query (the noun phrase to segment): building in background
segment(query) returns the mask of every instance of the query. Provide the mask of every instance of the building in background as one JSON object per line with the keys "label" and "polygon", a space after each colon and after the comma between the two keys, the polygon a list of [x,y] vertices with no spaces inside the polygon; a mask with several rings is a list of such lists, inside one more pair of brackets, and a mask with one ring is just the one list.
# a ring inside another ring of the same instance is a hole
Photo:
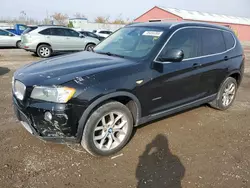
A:
{"label": "building in background", "polygon": [[222,15],[218,14],[208,13],[196,11],[190,11],[171,8],[166,8],[156,6],[151,9],[145,13],[134,20],[134,22],[138,22],[159,21],[194,21],[205,22],[222,25],[230,28],[234,31],[241,41],[250,41],[250,18],[239,17]]}
{"label": "building in background", "polygon": [[84,18],[71,18],[70,17],[69,22],[72,22],[74,29],[78,31],[83,31],[83,30],[87,31],[100,30],[100,29],[104,30],[108,30],[113,32],[117,30],[122,27],[124,27],[124,25],[118,24],[112,24],[102,23],[98,23],[88,22],[88,19]]}

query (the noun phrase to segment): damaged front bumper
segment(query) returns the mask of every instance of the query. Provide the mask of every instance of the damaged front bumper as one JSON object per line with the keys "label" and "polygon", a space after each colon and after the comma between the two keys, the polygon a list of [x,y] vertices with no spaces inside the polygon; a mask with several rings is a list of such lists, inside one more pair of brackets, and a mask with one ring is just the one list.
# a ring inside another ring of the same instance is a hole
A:
{"label": "damaged front bumper", "polygon": [[78,125],[78,121],[80,117],[80,113],[73,112],[76,110],[79,112],[79,108],[74,109],[74,106],[70,105],[63,104],[59,104],[37,101],[27,101],[25,105],[20,101],[13,96],[13,101],[14,111],[18,120],[19,120],[25,129],[33,135],[38,137],[46,141],[51,141],[55,142],[62,143],[68,142],[73,143],[79,142],[76,137],[77,129]]}

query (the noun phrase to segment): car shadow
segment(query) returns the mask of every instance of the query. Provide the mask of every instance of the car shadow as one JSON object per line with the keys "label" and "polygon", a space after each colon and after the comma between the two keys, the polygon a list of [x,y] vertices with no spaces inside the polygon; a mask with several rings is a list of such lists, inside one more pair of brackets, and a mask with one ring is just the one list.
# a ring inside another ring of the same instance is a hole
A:
{"label": "car shadow", "polygon": [[185,174],[185,168],[178,157],[172,154],[169,148],[168,139],[164,135],[160,134],[155,137],[155,138],[152,142],[147,145],[145,150],[139,158],[139,162],[136,171],[136,177],[138,182],[137,184],[137,188],[181,188],[181,181]]}
{"label": "car shadow", "polygon": [[8,73],[9,71],[10,73],[10,69],[9,69],[5,67],[0,67],[0,76],[1,76]]}
{"label": "car shadow", "polygon": [[0,49],[19,49],[16,47],[0,47]]}

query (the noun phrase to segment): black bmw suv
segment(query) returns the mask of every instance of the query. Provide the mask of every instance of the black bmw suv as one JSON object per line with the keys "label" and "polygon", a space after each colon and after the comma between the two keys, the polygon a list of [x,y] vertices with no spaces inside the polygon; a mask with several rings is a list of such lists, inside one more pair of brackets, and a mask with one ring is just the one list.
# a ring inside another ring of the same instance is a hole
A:
{"label": "black bmw suv", "polygon": [[52,58],[29,64],[21,68],[14,73],[12,84],[14,109],[17,117],[29,132],[45,140],[61,142],[71,142],[80,143],[90,154],[104,156],[113,154],[121,149],[128,141],[135,126],[193,107],[208,103],[213,107],[220,110],[226,110],[232,105],[243,76],[244,68],[244,56],[242,46],[232,31],[225,27],[196,22],[166,23],[144,23],[132,24],[119,30],[95,47],[93,52],[81,52]]}

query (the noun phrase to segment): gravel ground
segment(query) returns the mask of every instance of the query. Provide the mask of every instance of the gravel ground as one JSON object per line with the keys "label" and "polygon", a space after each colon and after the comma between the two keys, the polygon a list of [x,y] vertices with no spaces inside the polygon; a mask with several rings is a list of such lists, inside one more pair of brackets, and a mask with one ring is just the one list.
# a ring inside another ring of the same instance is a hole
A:
{"label": "gravel ground", "polygon": [[16,120],[12,111],[11,96],[11,78],[14,71],[19,67],[27,63],[40,60],[31,54],[17,49],[0,49],[0,143],[0,188],[62,188],[66,187],[93,188],[105,187],[109,188],[148,187],[163,187],[190,188],[199,187],[210,188],[214,187],[223,188],[245,188],[250,187],[250,94],[250,46],[245,46],[247,60],[244,80],[240,88],[235,102],[231,109],[225,112],[216,111],[208,106],[204,106],[137,128],[134,135],[128,145],[119,153],[113,157],[95,158],[89,155],[79,145],[62,145],[51,143],[46,143],[30,135]]}

